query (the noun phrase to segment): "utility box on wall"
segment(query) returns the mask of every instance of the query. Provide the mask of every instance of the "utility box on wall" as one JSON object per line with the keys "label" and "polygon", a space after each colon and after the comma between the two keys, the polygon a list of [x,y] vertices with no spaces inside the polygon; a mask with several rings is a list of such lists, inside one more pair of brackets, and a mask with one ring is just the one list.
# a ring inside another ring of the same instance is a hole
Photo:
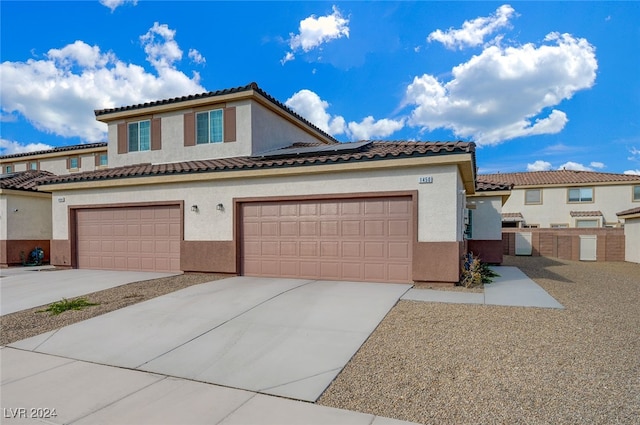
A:
{"label": "utility box on wall", "polygon": [[532,233],[528,232],[528,233],[523,232],[515,234],[515,255],[520,256],[528,256],[532,255]]}

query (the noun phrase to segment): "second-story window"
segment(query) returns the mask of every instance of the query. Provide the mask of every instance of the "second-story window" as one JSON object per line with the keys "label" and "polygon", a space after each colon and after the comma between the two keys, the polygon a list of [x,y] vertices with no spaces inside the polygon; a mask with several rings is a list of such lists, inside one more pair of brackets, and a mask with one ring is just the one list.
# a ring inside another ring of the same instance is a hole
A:
{"label": "second-story window", "polygon": [[635,202],[640,201],[640,185],[638,185],[633,187],[633,201]]}
{"label": "second-story window", "polygon": [[218,143],[223,142],[224,129],[223,118],[223,109],[217,109],[211,111],[196,113],[196,144],[201,144]]}
{"label": "second-story window", "polygon": [[537,205],[542,204],[542,199],[541,190],[539,189],[530,189],[525,191],[525,204],[530,205]]}
{"label": "second-story window", "polygon": [[593,202],[593,188],[569,188],[568,191],[568,202],[573,203],[580,203]]}
{"label": "second-story window", "polygon": [[128,123],[128,144],[129,152],[140,151],[146,151],[150,150],[151,140],[150,120]]}
{"label": "second-story window", "polygon": [[5,168],[5,173],[10,174],[8,173],[12,173],[12,166],[8,165]]}
{"label": "second-story window", "polygon": [[68,160],[68,169],[72,170],[76,170],[80,168],[80,161],[78,156],[73,156],[75,157],[70,157]]}

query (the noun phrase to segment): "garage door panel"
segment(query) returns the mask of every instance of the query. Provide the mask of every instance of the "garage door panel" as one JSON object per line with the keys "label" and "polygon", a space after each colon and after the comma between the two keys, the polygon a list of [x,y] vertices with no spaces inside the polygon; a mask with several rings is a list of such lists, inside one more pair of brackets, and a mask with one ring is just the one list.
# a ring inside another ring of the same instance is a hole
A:
{"label": "garage door panel", "polygon": [[384,198],[362,198],[339,200],[268,202],[249,203],[242,206],[241,239],[242,271],[245,275],[294,277],[318,279],[388,282],[411,282],[412,242],[413,235],[412,202],[411,197],[388,197]]}
{"label": "garage door panel", "polygon": [[77,244],[78,268],[88,268],[124,270],[180,271],[181,208],[177,206],[150,206],[148,207],[121,207],[78,210],[76,214],[77,228]]}

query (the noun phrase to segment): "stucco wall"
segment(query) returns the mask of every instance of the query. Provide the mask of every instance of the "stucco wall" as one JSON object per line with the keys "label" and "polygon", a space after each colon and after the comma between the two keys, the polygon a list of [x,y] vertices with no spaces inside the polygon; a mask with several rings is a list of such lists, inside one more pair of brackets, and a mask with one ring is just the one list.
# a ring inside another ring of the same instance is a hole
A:
{"label": "stucco wall", "polygon": [[[315,194],[352,193],[418,190],[418,241],[429,242],[453,242],[462,240],[462,209],[465,194],[461,194],[462,183],[455,164],[397,169],[386,169],[374,172],[356,171],[326,174],[312,174],[297,176],[223,180],[170,184],[93,189],[55,192],[52,198],[65,197],[65,203],[53,202],[53,239],[64,240],[69,238],[68,219],[68,207],[76,205],[109,204],[184,200],[185,209],[184,226],[184,239],[192,241],[228,241],[233,239],[234,220],[232,207],[234,198],[304,195]],[[418,178],[426,175],[433,176],[433,184],[419,184]],[[222,212],[215,209],[220,202],[226,207]],[[198,205],[198,212],[191,212],[191,205]]]}
{"label": "stucco wall", "polygon": [[625,260],[631,262],[640,263],[640,218],[636,218],[632,219],[626,219],[624,228],[625,238]]}
{"label": "stucco wall", "polygon": [[[6,165],[11,165],[13,168],[13,172],[27,171],[27,163],[31,161],[37,161],[39,164],[39,170],[48,171],[57,175],[63,175],[68,174],[71,172],[78,172],[93,171],[96,169],[95,162],[95,156],[107,151],[93,153],[83,153],[66,156],[57,156],[49,158],[33,159],[26,159],[22,158],[18,161],[1,161],[3,173]],[[71,170],[67,169],[67,158],[70,156],[80,156],[80,168],[77,170]]]}
{"label": "stucco wall", "polygon": [[607,224],[618,224],[617,212],[632,208],[639,204],[632,202],[632,185],[612,185],[608,186],[592,186],[594,190],[594,202],[586,203],[567,203],[567,187],[542,188],[542,205],[525,205],[525,189],[513,189],[511,195],[502,209],[502,213],[522,213],[527,225],[538,225],[545,228],[551,227],[552,224],[567,224],[571,227],[576,227],[576,217],[570,217],[570,211],[601,211],[604,215]]}
{"label": "stucco wall", "polygon": [[52,238],[51,203],[51,196],[44,194],[34,194],[33,196],[29,193],[19,194],[19,191],[13,191],[13,194],[0,196],[3,201],[1,205],[3,215],[1,220],[6,227],[4,230],[2,239],[11,240],[48,240]]}
{"label": "stucco wall", "polygon": [[501,217],[502,198],[498,196],[495,197],[483,197],[473,198],[472,201],[476,207],[472,212],[472,239],[477,240],[502,240],[501,229],[502,215]]}

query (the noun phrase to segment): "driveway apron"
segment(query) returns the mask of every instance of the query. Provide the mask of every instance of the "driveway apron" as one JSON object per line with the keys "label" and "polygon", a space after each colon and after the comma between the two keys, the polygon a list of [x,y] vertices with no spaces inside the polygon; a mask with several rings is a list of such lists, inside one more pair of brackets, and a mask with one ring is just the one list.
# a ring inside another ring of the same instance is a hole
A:
{"label": "driveway apron", "polygon": [[307,401],[315,401],[338,374],[388,312],[412,285],[238,277],[234,277],[191,287],[101,316],[12,344],[12,347],[74,359],[150,372]]}

